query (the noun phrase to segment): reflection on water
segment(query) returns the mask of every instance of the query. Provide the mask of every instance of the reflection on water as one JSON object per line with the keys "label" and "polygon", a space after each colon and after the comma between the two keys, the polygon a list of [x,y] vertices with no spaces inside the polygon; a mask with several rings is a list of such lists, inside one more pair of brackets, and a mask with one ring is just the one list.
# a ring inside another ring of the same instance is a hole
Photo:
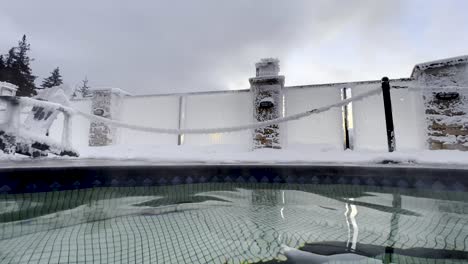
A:
{"label": "reflection on water", "polygon": [[[463,263],[463,259],[468,256],[468,194],[457,192],[417,192],[413,190],[356,186],[333,185],[251,184],[198,184],[162,187],[100,188],[47,193],[8,195],[0,195],[0,263],[233,263],[269,261],[284,261],[294,263],[294,256],[286,260],[285,249],[291,249],[296,255],[319,259],[323,255],[329,262],[344,257],[357,257],[363,263],[400,263],[432,263],[438,259],[450,258],[451,263]],[[293,251],[298,248],[304,251]]]}
{"label": "reflection on water", "polygon": [[[352,249],[350,250],[354,250],[356,249],[356,245],[359,232],[358,226],[356,220],[356,216],[358,212],[356,205],[347,203],[344,205],[346,206],[346,210],[344,214],[346,218],[346,221],[348,229],[348,239],[346,245],[346,247]],[[354,198],[350,198],[347,200],[351,201],[354,201]]]}

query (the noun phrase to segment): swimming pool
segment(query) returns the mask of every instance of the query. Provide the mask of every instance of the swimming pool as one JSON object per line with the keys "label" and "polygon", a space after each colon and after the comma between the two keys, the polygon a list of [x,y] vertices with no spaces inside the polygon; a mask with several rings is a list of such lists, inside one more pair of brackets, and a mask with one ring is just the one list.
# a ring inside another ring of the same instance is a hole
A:
{"label": "swimming pool", "polygon": [[[305,258],[318,264],[324,258],[333,262],[337,256],[350,256],[359,263],[465,263],[468,258],[468,194],[464,191],[467,181],[464,170],[444,170],[403,167],[315,166],[199,166],[117,167],[99,167],[3,169],[0,186],[0,263],[254,263],[263,261],[273,263],[297,263]],[[304,249],[297,252],[293,248]]]}

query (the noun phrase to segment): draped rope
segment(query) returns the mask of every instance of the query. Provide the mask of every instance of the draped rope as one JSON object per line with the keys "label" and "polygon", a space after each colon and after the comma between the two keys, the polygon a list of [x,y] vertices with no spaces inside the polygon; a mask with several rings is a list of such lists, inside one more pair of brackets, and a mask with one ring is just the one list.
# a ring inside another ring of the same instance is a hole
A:
{"label": "draped rope", "polygon": [[304,118],[314,114],[318,114],[329,110],[333,108],[341,107],[355,101],[359,101],[382,92],[380,87],[361,94],[326,106],[312,109],[296,114],[284,117],[261,122],[251,123],[237,126],[214,128],[209,128],[193,129],[187,128],[181,129],[161,128],[157,128],[130,124],[123,122],[102,117],[91,114],[72,108],[63,106],[59,104],[22,97],[20,99],[22,104],[32,106],[39,106],[53,108],[59,111],[65,112],[69,114],[81,116],[91,121],[100,122],[105,123],[112,126],[145,132],[169,134],[200,134],[223,133],[233,132],[261,128],[267,126],[275,125]]}

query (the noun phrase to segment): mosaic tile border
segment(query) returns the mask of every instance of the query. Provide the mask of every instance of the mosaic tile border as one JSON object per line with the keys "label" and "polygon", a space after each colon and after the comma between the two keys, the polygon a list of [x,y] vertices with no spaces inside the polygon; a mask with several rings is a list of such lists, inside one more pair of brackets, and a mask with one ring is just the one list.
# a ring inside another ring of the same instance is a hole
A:
{"label": "mosaic tile border", "polygon": [[368,186],[425,189],[437,191],[468,191],[468,169],[447,169],[412,167],[382,166],[352,166],[330,165],[302,165],[298,166],[286,165],[185,165],[181,166],[167,165],[157,166],[118,166],[104,167],[100,166],[78,167],[0,168],[0,193],[21,193],[44,192],[102,187],[158,186],[205,183],[270,183],[303,184],[344,184]]}

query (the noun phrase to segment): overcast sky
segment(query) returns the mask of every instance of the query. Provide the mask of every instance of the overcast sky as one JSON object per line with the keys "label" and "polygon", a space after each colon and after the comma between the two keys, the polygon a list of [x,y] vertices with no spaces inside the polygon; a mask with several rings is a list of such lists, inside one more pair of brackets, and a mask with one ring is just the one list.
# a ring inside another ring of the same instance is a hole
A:
{"label": "overcast sky", "polygon": [[281,71],[286,77],[286,85],[292,85],[378,79],[385,75],[392,78],[409,77],[414,64],[437,59],[468,54],[468,1],[464,0],[366,0],[197,0],[138,1],[92,0],[69,1],[59,0],[36,0],[22,1],[0,0],[0,52],[4,53],[20,39],[23,33],[27,35],[32,48],[31,55],[35,60],[32,65],[34,73],[40,77],[36,83],[40,84],[53,68],[59,66],[66,83],[74,87],[86,75],[93,87],[118,87],[136,94],[233,89],[244,89],[249,87],[248,78],[255,74],[254,63],[263,57],[275,57],[281,60]]}

